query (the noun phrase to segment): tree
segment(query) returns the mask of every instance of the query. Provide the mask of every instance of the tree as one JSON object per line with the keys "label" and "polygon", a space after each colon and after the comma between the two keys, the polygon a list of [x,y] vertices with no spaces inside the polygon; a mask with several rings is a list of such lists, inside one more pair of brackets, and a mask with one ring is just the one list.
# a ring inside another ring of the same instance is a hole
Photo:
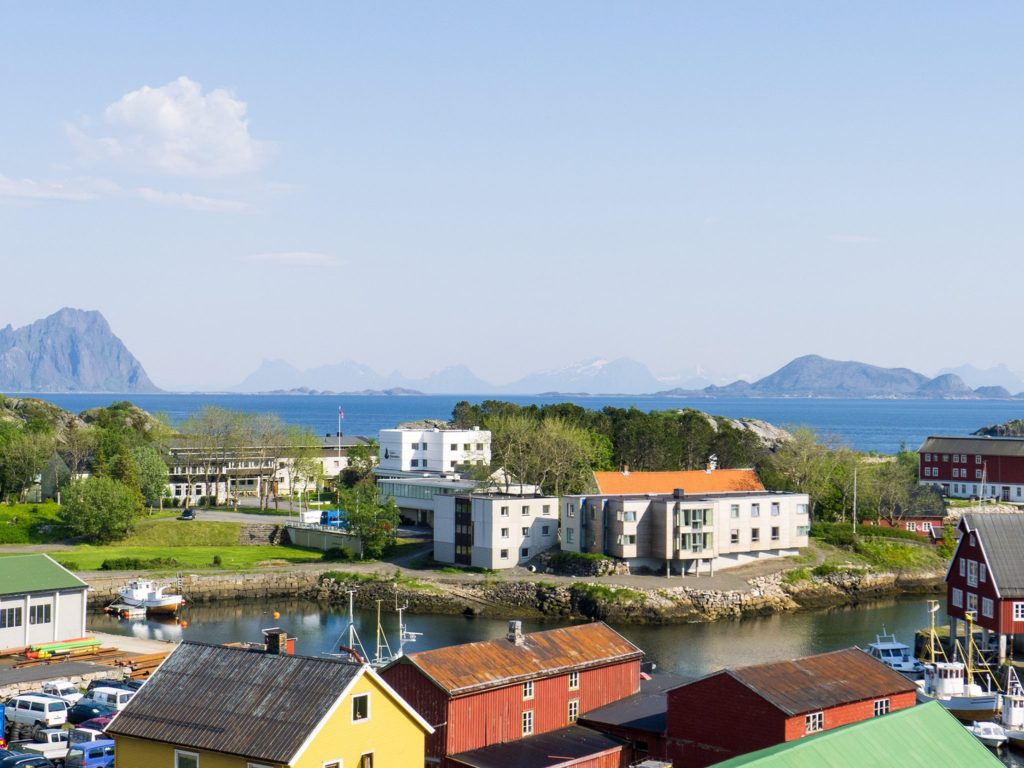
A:
{"label": "tree", "polygon": [[54,450],[54,439],[50,433],[8,428],[0,432],[0,499],[13,495],[20,499],[24,498],[28,490],[41,474],[43,469]]}
{"label": "tree", "polygon": [[168,467],[156,449],[151,446],[141,446],[132,450],[132,456],[137,467],[140,492],[148,505],[152,506],[159,504],[167,493],[168,479]]}
{"label": "tree", "polygon": [[293,426],[287,426],[285,434],[285,440],[287,445],[284,469],[288,479],[289,491],[289,510],[293,510],[293,503],[296,493],[305,493],[308,484],[315,476],[317,466],[323,467],[316,458],[320,452],[320,442],[310,429]]}
{"label": "tree", "polygon": [[73,484],[68,490],[60,514],[62,520],[74,536],[78,536],[95,543],[105,543],[121,539],[131,533],[141,508],[139,496],[135,491],[108,477],[92,477]]}
{"label": "tree", "polygon": [[142,498],[138,466],[130,451],[126,445],[122,445],[110,468],[110,477],[136,492]]}
{"label": "tree", "polygon": [[375,484],[371,481],[364,481],[349,489],[340,489],[339,494],[350,532],[359,535],[364,555],[371,558],[379,558],[387,547],[395,543],[400,521],[399,512],[393,498],[389,498],[385,504],[380,505]]}
{"label": "tree", "polygon": [[352,487],[358,483],[370,477],[379,453],[379,445],[377,441],[371,439],[365,444],[353,445],[346,449],[347,465],[342,471],[339,482],[346,487]]}

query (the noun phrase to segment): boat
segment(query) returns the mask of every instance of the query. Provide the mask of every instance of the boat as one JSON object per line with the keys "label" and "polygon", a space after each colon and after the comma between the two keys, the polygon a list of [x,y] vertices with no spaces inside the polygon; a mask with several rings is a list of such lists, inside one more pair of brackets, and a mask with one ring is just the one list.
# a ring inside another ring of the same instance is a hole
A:
{"label": "boat", "polygon": [[155,586],[151,581],[138,579],[130,581],[127,585],[118,589],[118,599],[120,603],[129,606],[145,608],[148,613],[161,614],[175,613],[183,602],[183,596],[174,594],[164,594],[165,586]]}
{"label": "boat", "polygon": [[973,735],[986,746],[994,749],[998,749],[1008,741],[1008,736],[1004,729],[999,724],[992,722],[973,722],[972,724],[963,726]]}
{"label": "boat", "polygon": [[886,633],[883,625],[882,633],[876,636],[876,640],[868,646],[868,654],[885,664],[892,669],[909,677],[918,678],[924,674],[924,664],[912,655],[910,647],[897,641],[894,633]]}
{"label": "boat", "polygon": [[[935,627],[935,613],[939,607],[937,601],[933,601],[930,609],[931,625],[929,644],[929,661],[924,664],[923,680],[917,681],[916,699],[918,703],[936,701],[959,719],[968,722],[980,721],[996,717],[1001,709],[1001,698],[998,690],[985,689],[973,681],[977,671],[973,666],[973,658],[977,650],[973,640],[973,624],[971,616],[968,612],[968,651],[963,654],[966,662],[959,661],[937,660],[937,654],[943,654],[941,646],[936,650],[938,643]],[[985,672],[990,686],[992,681],[991,673]]]}
{"label": "boat", "polygon": [[1007,666],[1006,692],[1002,695],[1002,708],[1000,720],[1006,735],[1011,745],[1017,748],[1024,749],[1024,690],[1013,666]]}

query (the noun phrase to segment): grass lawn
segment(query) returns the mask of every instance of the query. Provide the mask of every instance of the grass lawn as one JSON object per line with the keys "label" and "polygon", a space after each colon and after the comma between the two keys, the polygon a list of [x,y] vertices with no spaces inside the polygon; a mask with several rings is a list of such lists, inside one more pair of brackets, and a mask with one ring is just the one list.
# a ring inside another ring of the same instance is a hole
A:
{"label": "grass lawn", "polygon": [[206,521],[182,521],[174,519],[144,519],[137,524],[135,532],[124,540],[114,543],[111,547],[186,547],[205,546],[228,547],[237,545],[241,523]]}
{"label": "grass lawn", "polygon": [[36,504],[20,504],[10,505],[0,504],[0,544],[18,544],[51,543],[61,540],[65,535],[64,527],[57,518],[60,508],[55,502]]}
{"label": "grass lawn", "polygon": [[[180,546],[176,547],[158,546],[127,546],[118,544],[106,546],[78,545],[71,549],[51,553],[52,557],[71,570],[99,570],[105,560],[127,558],[150,560],[158,558],[170,558],[180,563],[180,567],[189,569],[216,568],[227,570],[251,569],[261,565],[295,563],[321,562],[320,552],[282,546]],[[219,556],[222,560],[219,566],[213,566],[213,556]],[[165,570],[176,570],[176,566]]]}

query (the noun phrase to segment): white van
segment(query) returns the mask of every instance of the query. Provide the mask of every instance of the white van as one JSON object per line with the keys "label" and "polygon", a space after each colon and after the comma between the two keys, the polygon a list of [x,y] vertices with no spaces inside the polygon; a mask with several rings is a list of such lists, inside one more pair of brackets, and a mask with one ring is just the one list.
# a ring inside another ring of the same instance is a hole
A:
{"label": "white van", "polygon": [[4,709],[5,719],[10,724],[34,725],[41,729],[59,727],[67,721],[68,704],[64,700],[43,694],[23,694],[14,697],[7,702]]}
{"label": "white van", "polygon": [[90,697],[96,702],[113,708],[117,711],[122,711],[134,695],[135,691],[109,687],[97,687],[90,693]]}
{"label": "white van", "polygon": [[49,695],[64,699],[70,705],[74,705],[78,700],[82,698],[82,694],[77,686],[66,680],[53,680],[42,683],[42,692]]}

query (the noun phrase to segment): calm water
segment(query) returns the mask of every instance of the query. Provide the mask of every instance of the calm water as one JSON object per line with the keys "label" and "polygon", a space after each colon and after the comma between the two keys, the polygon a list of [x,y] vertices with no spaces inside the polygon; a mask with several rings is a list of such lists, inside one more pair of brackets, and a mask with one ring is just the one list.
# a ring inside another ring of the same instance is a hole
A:
{"label": "calm water", "polygon": [[537,403],[576,402],[588,408],[599,409],[607,405],[625,408],[634,406],[643,410],[666,409],[690,406],[723,416],[760,418],[780,426],[810,426],[823,435],[833,435],[846,445],[859,450],[892,453],[903,444],[915,449],[929,434],[968,434],[982,426],[1024,416],[1024,401],[848,400],[812,399],[740,399],[692,400],[627,396],[611,397],[573,397],[429,395],[392,397],[356,396],[310,396],[203,394],[112,395],[108,394],[34,394],[74,412],[128,398],[147,411],[166,414],[177,423],[207,404],[238,410],[278,413],[286,422],[312,427],[321,434],[336,431],[338,407],[345,409],[344,433],[375,436],[380,428],[393,427],[402,422],[426,418],[449,419],[454,404],[462,399],[477,403],[492,397],[522,404]]}
{"label": "calm water", "polygon": [[[661,669],[693,678],[724,667],[790,658],[872,642],[883,626],[911,646],[916,630],[928,624],[926,599],[913,599],[878,601],[856,607],[710,623],[661,626],[616,626],[617,630],[646,651],[648,660],[655,661]],[[315,656],[335,649],[348,628],[347,610],[339,606],[329,607],[302,601],[271,601],[256,603],[245,602],[187,606],[181,617],[189,623],[185,630],[177,622],[123,621],[104,615],[91,616],[89,626],[91,630],[156,639],[215,642],[260,641],[261,629],[278,625],[297,638],[296,652]],[[503,637],[507,626],[506,621],[457,616],[407,615],[406,622],[411,631],[424,633],[419,641],[406,647],[407,651],[426,650],[442,646]],[[374,654],[376,612],[356,611],[356,626],[368,654]],[[397,616],[386,608],[381,621],[389,641],[397,640]],[[523,621],[526,632],[562,626],[565,622]],[[1003,749],[1000,756],[1006,766],[1024,767],[1024,757]],[[936,621],[945,622],[946,615],[939,613]],[[281,612],[275,621],[273,611]]]}

